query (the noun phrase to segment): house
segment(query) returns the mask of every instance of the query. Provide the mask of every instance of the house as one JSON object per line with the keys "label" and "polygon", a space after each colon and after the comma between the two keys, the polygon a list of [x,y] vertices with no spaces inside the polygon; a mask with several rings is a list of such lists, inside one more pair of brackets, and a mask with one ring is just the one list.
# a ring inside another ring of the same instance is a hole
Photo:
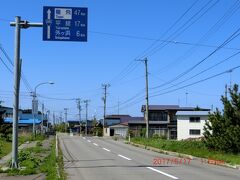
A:
{"label": "house", "polygon": [[109,129],[111,130],[106,132],[111,133],[107,135],[112,136],[120,136],[125,138],[127,136],[128,130],[128,122],[124,122],[126,123],[121,123],[114,125],[108,127],[108,129]]}
{"label": "house", "polygon": [[[169,139],[177,139],[177,120],[176,113],[179,111],[193,111],[197,108],[191,107],[181,107],[177,105],[149,105],[148,111],[149,127],[149,133],[150,137],[156,134],[160,135],[165,136]],[[137,136],[144,135],[145,132],[142,131],[146,128],[146,123],[145,121],[141,121],[137,120],[139,121],[132,121],[128,123],[129,128],[134,136]],[[144,104],[141,109],[141,112],[143,112],[145,118],[146,114],[146,107]],[[201,109],[199,110],[205,111],[209,111],[209,109]]]}
{"label": "house", "polygon": [[132,121],[143,121],[143,117],[133,117],[129,115],[109,115],[107,116],[106,117],[104,123],[105,124],[104,129],[104,136],[111,136],[118,135],[124,137],[126,137],[128,130],[128,123]]}
{"label": "house", "polygon": [[203,136],[204,129],[203,131],[203,129],[205,124],[208,119],[209,111],[179,111],[176,113],[177,121],[177,140],[180,140],[192,138],[198,138]]}
{"label": "house", "polygon": [[[18,127],[19,133],[23,133],[32,132],[33,128],[33,123],[35,123],[36,130],[37,132],[39,131],[40,133],[40,128],[41,120],[37,119],[33,120],[35,119],[19,119],[18,123]],[[8,124],[12,124],[13,121],[12,118],[5,118],[4,121],[4,123]]]}
{"label": "house", "polygon": [[[13,108],[10,107],[0,106],[0,112],[4,113],[2,115],[3,120],[5,118],[13,118]],[[21,116],[22,112],[21,108],[20,110],[19,108],[19,116]]]}
{"label": "house", "polygon": [[[40,133],[40,127],[42,120],[42,115],[40,111],[36,116],[34,120],[32,114],[31,109],[23,110],[20,109],[19,112],[19,120],[18,122],[19,132],[32,132],[33,126],[34,122],[35,123],[35,127],[37,132],[39,131]],[[2,116],[3,116],[4,123],[8,124],[12,124],[13,120],[13,108],[9,107],[0,106],[0,111],[3,112],[4,112]],[[45,114],[44,119],[46,119],[46,115]]]}

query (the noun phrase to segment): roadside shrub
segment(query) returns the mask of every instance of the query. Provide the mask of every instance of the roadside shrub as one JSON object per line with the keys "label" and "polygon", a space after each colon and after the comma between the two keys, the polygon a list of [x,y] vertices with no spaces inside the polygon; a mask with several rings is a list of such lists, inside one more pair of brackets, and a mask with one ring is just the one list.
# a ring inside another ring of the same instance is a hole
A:
{"label": "roadside shrub", "polygon": [[26,167],[26,169],[30,168],[31,169],[35,168],[39,166],[41,162],[41,159],[38,157],[34,156],[32,152],[31,153],[31,149],[27,149],[29,150],[20,151],[19,156],[19,163],[20,167]]}
{"label": "roadside shrub", "polygon": [[2,148],[3,146],[0,138],[0,155],[2,152]]}
{"label": "roadside shrub", "polygon": [[152,138],[154,139],[158,139],[159,137],[159,135],[157,134],[153,134]]}
{"label": "roadside shrub", "polygon": [[38,141],[37,140],[36,146],[38,147],[42,146],[42,142]]}
{"label": "roadside shrub", "polygon": [[147,136],[146,135],[146,128],[142,128],[140,132],[140,136],[143,137]]}

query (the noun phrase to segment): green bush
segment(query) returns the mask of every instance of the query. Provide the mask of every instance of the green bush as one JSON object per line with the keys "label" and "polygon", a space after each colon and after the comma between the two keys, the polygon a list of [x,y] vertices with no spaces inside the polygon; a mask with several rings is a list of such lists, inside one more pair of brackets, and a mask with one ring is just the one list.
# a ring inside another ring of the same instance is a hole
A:
{"label": "green bush", "polygon": [[222,114],[218,109],[214,113],[209,115],[209,121],[206,122],[206,126],[204,128],[204,138],[205,136],[204,142],[207,147],[211,150],[217,150],[226,152],[235,153],[235,154],[240,153],[240,98],[240,94],[239,90],[238,85],[235,84],[233,88],[229,89],[230,95],[230,99],[227,98],[229,97],[222,96],[221,100],[224,106],[224,109]]}

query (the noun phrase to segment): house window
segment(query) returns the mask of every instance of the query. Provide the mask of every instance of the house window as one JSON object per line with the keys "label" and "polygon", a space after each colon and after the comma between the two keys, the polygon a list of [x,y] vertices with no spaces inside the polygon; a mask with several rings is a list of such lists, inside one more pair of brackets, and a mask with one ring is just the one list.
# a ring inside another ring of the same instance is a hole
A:
{"label": "house window", "polygon": [[200,117],[190,117],[189,119],[190,123],[199,123],[200,121]]}
{"label": "house window", "polygon": [[201,130],[199,129],[190,129],[189,132],[190,135],[200,135],[201,134]]}
{"label": "house window", "polygon": [[149,121],[167,121],[168,120],[167,115],[167,113],[165,112],[149,112]]}

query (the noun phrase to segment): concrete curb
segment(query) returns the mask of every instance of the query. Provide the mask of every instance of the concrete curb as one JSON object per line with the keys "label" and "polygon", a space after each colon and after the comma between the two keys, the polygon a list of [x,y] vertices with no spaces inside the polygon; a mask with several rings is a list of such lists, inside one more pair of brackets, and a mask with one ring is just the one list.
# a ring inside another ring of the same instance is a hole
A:
{"label": "concrete curb", "polygon": [[[205,158],[201,158],[186,154],[179,153],[170,151],[168,151],[156,148],[144,145],[131,142],[125,141],[126,144],[129,144],[134,146],[137,147],[153,151],[154,152],[160,153],[173,156],[177,157],[188,158],[192,160],[197,160],[202,162],[203,161],[207,162],[209,160]],[[240,165],[233,165],[225,163],[223,164],[216,164],[214,165],[221,166],[229,168],[236,169],[240,170]]]}

